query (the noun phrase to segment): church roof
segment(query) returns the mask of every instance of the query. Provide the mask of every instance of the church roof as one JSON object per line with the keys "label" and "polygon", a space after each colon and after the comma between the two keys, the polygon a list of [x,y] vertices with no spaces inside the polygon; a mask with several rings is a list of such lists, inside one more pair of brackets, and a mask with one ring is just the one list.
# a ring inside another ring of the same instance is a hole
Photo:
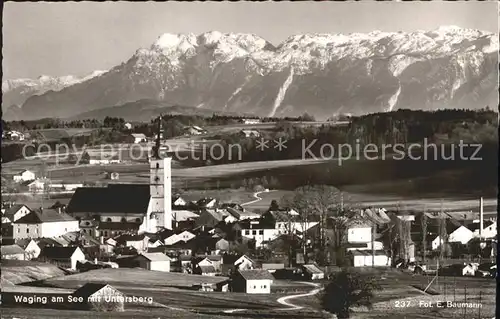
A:
{"label": "church roof", "polygon": [[122,213],[143,214],[147,212],[150,199],[150,192],[149,185],[145,184],[111,184],[106,187],[87,187],[77,188],[68,205],[67,212],[71,214],[79,212],[92,213]]}

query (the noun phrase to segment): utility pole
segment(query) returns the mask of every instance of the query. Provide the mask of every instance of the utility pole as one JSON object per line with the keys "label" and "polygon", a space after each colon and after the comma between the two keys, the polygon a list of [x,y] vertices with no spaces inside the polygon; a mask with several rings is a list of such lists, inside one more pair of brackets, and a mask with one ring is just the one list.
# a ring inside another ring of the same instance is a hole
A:
{"label": "utility pole", "polygon": [[372,256],[372,267],[375,267],[375,255],[374,242],[376,230],[376,225],[377,224],[373,223],[372,228],[371,240]]}

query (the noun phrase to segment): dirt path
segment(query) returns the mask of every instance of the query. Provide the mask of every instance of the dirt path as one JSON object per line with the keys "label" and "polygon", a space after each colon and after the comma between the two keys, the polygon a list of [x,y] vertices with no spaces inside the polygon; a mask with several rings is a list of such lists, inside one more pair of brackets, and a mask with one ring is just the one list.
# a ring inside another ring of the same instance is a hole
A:
{"label": "dirt path", "polygon": [[296,295],[286,296],[282,297],[277,300],[277,302],[283,305],[289,307],[287,308],[275,309],[278,310],[299,310],[304,308],[303,306],[299,306],[289,302],[289,300],[311,296],[318,294],[323,288],[318,284],[317,283],[305,282],[300,282],[304,284],[310,285],[316,288],[312,290],[308,293]]}
{"label": "dirt path", "polygon": [[[286,306],[286,308],[281,308],[275,309],[273,310],[280,311],[295,310],[299,310],[304,308],[303,306],[299,306],[290,302],[288,300],[301,298],[315,295],[319,293],[323,288],[320,285],[320,284],[308,282],[299,282],[301,283],[315,287],[316,288],[307,293],[303,294],[285,296],[277,299],[277,302],[282,305]],[[232,309],[228,310],[225,310],[224,313],[234,313],[249,310],[247,309]]]}
{"label": "dirt path", "polygon": [[252,204],[258,202],[262,200],[262,198],[258,196],[259,194],[264,193],[271,192],[274,190],[268,190],[264,191],[256,192],[253,194],[253,197],[256,199],[246,202],[240,205],[243,206],[244,206]]}

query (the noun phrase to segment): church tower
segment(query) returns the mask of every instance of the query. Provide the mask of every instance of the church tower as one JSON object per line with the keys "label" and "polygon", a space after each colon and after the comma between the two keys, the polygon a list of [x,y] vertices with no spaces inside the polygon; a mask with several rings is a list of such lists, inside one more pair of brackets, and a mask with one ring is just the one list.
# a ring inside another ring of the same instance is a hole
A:
{"label": "church tower", "polygon": [[156,144],[153,148],[153,155],[150,160],[150,177],[151,215],[155,217],[157,228],[172,229],[171,186],[171,158],[166,156],[163,159],[160,155],[160,145],[162,120],[162,116],[160,116],[158,124],[158,130],[156,138]]}
{"label": "church tower", "polygon": [[162,159],[153,158],[150,162],[150,182],[151,210],[152,215],[156,216],[157,223],[157,227],[161,228],[172,229],[172,220],[171,197],[171,160],[170,156]]}

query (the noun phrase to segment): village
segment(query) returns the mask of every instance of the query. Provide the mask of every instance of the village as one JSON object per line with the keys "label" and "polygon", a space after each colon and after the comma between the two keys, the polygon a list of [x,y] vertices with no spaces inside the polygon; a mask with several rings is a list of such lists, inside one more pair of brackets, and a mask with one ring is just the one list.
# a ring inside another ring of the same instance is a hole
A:
{"label": "village", "polygon": [[[2,202],[2,260],[47,263],[65,269],[70,275],[98,270],[139,269],[154,272],[179,273],[199,276],[190,289],[206,292],[215,291],[230,293],[270,294],[275,280],[310,281],[323,281],[341,268],[334,263],[316,257],[318,238],[325,235],[334,237],[335,216],[330,216],[323,224],[319,214],[304,219],[300,211],[292,207],[281,207],[275,201],[265,213],[259,214],[245,208],[244,203],[222,202],[215,198],[202,198],[191,202],[171,192],[170,157],[150,160],[151,184],[110,184],[105,187],[77,187],[67,206],[56,201],[45,207],[29,207],[21,202]],[[344,267],[365,268],[397,268],[410,274],[439,274],[446,276],[496,277],[497,228],[495,220],[483,218],[481,198],[476,212],[463,213],[423,212],[428,223],[425,231],[416,217],[419,212],[390,211],[383,208],[364,208],[349,211],[342,230]],[[86,298],[116,289],[106,283],[90,281],[70,295],[78,296],[85,290]],[[397,241],[403,248],[394,249],[391,234],[395,227],[404,227],[402,236],[409,235],[406,242]],[[7,285],[4,290],[4,304],[12,300],[15,304],[23,294],[19,287],[11,291]],[[33,172],[25,171],[12,177],[15,181],[36,179]],[[422,257],[421,242],[424,231],[426,235],[427,264]],[[439,260],[449,262],[439,266]]]}

